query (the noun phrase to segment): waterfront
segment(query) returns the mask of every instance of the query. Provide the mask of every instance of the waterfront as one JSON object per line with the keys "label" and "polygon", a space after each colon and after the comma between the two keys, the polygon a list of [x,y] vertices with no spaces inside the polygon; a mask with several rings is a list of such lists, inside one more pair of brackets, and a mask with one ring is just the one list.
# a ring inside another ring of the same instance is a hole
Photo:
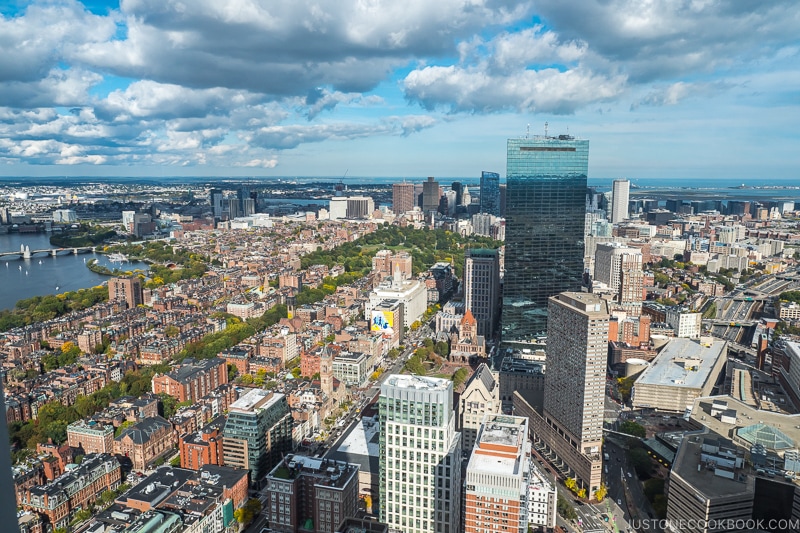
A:
{"label": "waterfront", "polygon": [[[41,296],[92,287],[103,283],[108,277],[94,273],[87,268],[85,262],[92,258],[97,259],[99,265],[126,270],[147,269],[147,265],[141,262],[113,263],[104,254],[86,253],[77,255],[71,254],[55,256],[39,255],[27,260],[11,256],[0,259],[0,310],[13,308],[17,301],[35,296]],[[18,251],[21,245],[29,246],[31,250],[53,248],[49,242],[49,234],[43,233],[19,235],[21,234],[0,234],[0,252]]]}

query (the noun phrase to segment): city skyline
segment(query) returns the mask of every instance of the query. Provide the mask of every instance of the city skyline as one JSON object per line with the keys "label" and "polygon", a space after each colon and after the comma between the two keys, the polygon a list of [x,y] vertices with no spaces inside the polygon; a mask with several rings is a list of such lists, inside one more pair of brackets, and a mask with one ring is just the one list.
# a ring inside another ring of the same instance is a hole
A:
{"label": "city skyline", "polygon": [[543,133],[547,121],[551,135],[565,133],[594,140],[590,177],[790,179],[797,170],[796,91],[800,80],[795,33],[800,11],[794,2],[738,5],[653,3],[643,7],[619,1],[514,3],[489,0],[472,4],[415,2],[401,10],[377,4],[273,3],[267,8],[256,2],[195,3],[191,12],[182,11],[178,2],[67,0],[48,2],[34,0],[5,3],[0,9],[0,47],[7,52],[0,61],[0,176],[294,176],[478,176],[481,170],[503,169],[503,140]]}

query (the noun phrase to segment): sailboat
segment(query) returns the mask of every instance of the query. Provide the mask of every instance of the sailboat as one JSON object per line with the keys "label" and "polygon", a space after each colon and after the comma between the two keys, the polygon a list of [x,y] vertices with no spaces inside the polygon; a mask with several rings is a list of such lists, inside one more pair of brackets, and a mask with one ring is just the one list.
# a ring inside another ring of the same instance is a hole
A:
{"label": "sailboat", "polygon": [[21,272],[22,270],[22,266],[21,265],[18,267]]}
{"label": "sailboat", "polygon": [[41,259],[40,261],[39,259],[38,264],[41,265],[42,263]]}

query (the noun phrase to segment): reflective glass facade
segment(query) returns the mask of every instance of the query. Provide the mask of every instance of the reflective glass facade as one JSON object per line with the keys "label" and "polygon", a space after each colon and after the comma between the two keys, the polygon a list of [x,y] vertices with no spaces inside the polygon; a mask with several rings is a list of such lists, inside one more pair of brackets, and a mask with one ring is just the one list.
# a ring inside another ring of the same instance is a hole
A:
{"label": "reflective glass facade", "polygon": [[483,171],[481,175],[480,184],[480,204],[481,212],[496,216],[500,216],[500,178],[499,173]]}
{"label": "reflective glass facade", "polygon": [[583,271],[584,242],[583,237],[587,183],[589,141],[560,136],[556,137],[535,137],[531,139],[509,139],[507,145],[506,253],[502,318],[502,341],[507,342],[526,342],[546,332],[548,298],[561,292],[580,291]]}

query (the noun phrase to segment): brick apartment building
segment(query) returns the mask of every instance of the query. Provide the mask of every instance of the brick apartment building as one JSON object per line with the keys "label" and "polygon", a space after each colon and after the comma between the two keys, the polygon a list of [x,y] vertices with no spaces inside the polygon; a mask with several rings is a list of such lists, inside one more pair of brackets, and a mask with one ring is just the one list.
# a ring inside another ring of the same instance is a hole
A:
{"label": "brick apartment building", "polygon": [[104,491],[116,489],[121,483],[122,473],[119,461],[109,454],[88,454],[77,468],[66,473],[46,485],[27,488],[20,496],[20,504],[23,509],[35,512],[42,516],[54,529],[67,527],[75,511],[90,507]]}
{"label": "brick apartment building", "polygon": [[188,401],[195,402],[218,387],[228,382],[228,375],[226,361],[220,357],[206,360],[200,360],[186,359],[180,367],[167,374],[156,374],[152,379],[152,389],[155,394],[164,393],[176,398],[180,402]]}
{"label": "brick apartment building", "polygon": [[67,441],[70,447],[82,449],[86,453],[113,453],[114,427],[110,424],[106,424],[92,420],[89,421],[81,420],[72,423],[67,426]]}
{"label": "brick apartment building", "polygon": [[197,470],[206,465],[223,465],[223,445],[222,432],[226,419],[225,415],[220,415],[198,431],[181,435],[179,441],[179,447],[181,462],[181,468]]}

